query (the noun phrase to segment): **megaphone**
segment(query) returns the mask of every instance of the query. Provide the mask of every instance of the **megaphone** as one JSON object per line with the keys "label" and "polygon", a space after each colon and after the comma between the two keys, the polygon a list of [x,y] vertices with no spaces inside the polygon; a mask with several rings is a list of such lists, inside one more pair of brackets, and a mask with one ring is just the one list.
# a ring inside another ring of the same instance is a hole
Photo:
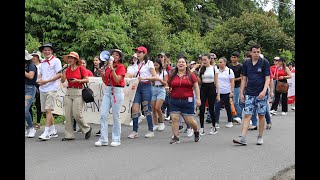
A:
{"label": "megaphone", "polygon": [[113,60],[113,58],[108,50],[105,50],[100,53],[100,57],[101,61],[104,61]]}

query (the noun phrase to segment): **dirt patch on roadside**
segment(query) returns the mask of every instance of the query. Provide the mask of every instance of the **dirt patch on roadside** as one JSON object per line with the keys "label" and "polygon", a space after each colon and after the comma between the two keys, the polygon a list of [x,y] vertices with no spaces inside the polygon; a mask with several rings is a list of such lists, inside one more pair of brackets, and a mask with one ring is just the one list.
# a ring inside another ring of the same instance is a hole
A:
{"label": "dirt patch on roadside", "polygon": [[276,174],[276,175],[271,178],[271,180],[295,180],[295,165],[293,165],[289,167],[284,169],[285,170],[282,170]]}

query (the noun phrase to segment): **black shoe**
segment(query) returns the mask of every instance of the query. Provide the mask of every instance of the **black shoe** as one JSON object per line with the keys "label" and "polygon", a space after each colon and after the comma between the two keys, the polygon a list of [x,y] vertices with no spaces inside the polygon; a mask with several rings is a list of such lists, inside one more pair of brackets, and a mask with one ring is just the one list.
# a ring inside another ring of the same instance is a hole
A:
{"label": "black shoe", "polygon": [[201,137],[199,134],[199,131],[195,132],[194,133],[195,140],[194,138],[195,142],[196,142],[200,141]]}
{"label": "black shoe", "polygon": [[182,124],[180,127],[179,125],[179,131],[183,129],[183,128]]}
{"label": "black shoe", "polygon": [[206,122],[208,123],[212,123],[212,121],[210,117],[207,117]]}
{"label": "black shoe", "polygon": [[92,128],[91,126],[89,130],[85,135],[85,139],[89,139],[91,135]]}
{"label": "black shoe", "polygon": [[96,134],[96,136],[101,136],[101,134],[100,129]]}
{"label": "black shoe", "polygon": [[170,142],[170,144],[176,144],[180,143],[180,141],[178,137],[174,136]]}
{"label": "black shoe", "polygon": [[253,126],[249,128],[247,129],[249,130],[257,130],[257,126]]}
{"label": "black shoe", "polygon": [[62,141],[67,141],[74,140],[74,138],[62,138]]}

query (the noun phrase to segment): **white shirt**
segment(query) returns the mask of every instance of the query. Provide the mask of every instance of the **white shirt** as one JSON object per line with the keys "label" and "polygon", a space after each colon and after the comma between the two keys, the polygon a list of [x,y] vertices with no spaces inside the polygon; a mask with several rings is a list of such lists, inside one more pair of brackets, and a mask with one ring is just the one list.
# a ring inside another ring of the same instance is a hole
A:
{"label": "white shirt", "polygon": [[[40,75],[43,81],[44,80],[48,80],[53,78],[62,68],[61,62],[59,58],[54,57],[53,59],[48,62],[42,62],[40,68]],[[57,91],[58,91],[60,83],[60,79],[57,79],[57,80],[50,82],[47,83],[43,85],[40,85],[39,89],[41,93],[42,92]]]}
{"label": "white shirt", "polygon": [[231,84],[230,80],[235,78],[234,73],[232,69],[230,69],[230,76],[229,73],[229,67],[228,69],[227,65],[223,71],[220,68],[218,71],[219,75],[218,76],[218,81],[220,92],[220,94],[227,94],[231,92]]}
{"label": "white shirt", "polygon": [[127,68],[127,73],[135,75],[134,76],[134,78],[137,73],[138,71],[138,66],[135,62],[133,65],[129,65]]}
{"label": "white shirt", "polygon": [[[213,67],[211,64],[210,66],[206,67],[204,66],[200,68],[199,70],[199,74],[201,69],[202,68],[204,68],[205,67],[206,69],[204,73],[201,77],[202,84],[203,83],[212,83],[214,82],[214,78],[215,76],[214,71],[217,75],[218,71],[218,70],[216,66]],[[215,70],[212,69],[215,68]]]}
{"label": "white shirt", "polygon": [[37,80],[35,81],[38,81],[40,75],[40,71],[41,63],[37,64],[39,65],[35,65],[37,69]]}
{"label": "white shirt", "polygon": [[[148,60],[146,64],[145,63],[144,61],[142,62],[138,65],[138,69],[140,69],[140,77],[144,77],[142,78],[148,77],[152,77],[152,75],[150,69],[153,68],[154,70],[154,65],[152,61]],[[140,80],[145,82],[149,80]],[[141,70],[140,68],[141,66]]]}
{"label": "white shirt", "polygon": [[[163,73],[158,74],[157,72],[157,77],[158,77],[162,80],[164,80],[164,76],[168,75],[167,74],[167,71],[163,69],[162,72]],[[163,84],[159,81],[155,81],[155,85],[161,85]]]}

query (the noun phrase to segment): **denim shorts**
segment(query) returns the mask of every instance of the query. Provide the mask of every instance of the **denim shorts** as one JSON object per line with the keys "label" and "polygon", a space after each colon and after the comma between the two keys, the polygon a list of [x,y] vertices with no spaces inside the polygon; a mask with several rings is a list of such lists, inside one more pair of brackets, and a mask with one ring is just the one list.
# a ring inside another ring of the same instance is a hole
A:
{"label": "denim shorts", "polygon": [[153,86],[152,89],[152,101],[155,101],[159,99],[165,100],[166,94],[165,88],[163,87],[159,87]]}
{"label": "denim shorts", "polygon": [[186,116],[190,116],[195,114],[194,111],[194,97],[189,97],[191,98],[178,99],[170,98],[170,113],[178,113]]}
{"label": "denim shorts", "polygon": [[257,114],[261,115],[265,115],[266,111],[267,101],[268,96],[265,96],[261,99],[258,98],[258,96],[255,96],[245,95],[245,102],[244,113],[247,114],[253,115],[254,108],[255,110],[256,108]]}

